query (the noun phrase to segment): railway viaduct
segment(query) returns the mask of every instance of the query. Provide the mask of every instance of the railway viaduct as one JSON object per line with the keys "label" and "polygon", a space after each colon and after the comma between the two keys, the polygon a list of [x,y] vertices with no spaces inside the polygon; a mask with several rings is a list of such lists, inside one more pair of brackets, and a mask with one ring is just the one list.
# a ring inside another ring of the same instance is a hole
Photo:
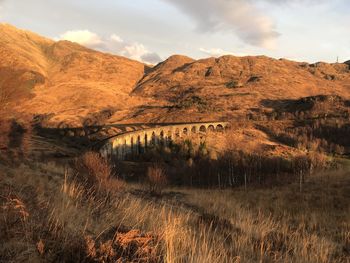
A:
{"label": "railway viaduct", "polygon": [[229,124],[228,122],[198,122],[196,123],[180,123],[168,125],[160,124],[157,127],[122,133],[107,139],[103,146],[101,147],[100,152],[105,158],[115,158],[119,160],[124,160],[129,155],[137,155],[147,151],[147,148],[158,145],[168,146],[171,141],[183,139],[194,134],[204,135],[216,131],[220,132],[227,128]]}

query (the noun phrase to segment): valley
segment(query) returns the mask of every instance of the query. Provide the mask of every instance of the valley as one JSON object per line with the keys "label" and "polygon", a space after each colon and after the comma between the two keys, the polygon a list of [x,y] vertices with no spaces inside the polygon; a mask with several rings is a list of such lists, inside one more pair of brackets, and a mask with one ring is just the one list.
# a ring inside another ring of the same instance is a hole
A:
{"label": "valley", "polygon": [[0,240],[0,262],[49,262],[291,262],[350,262],[350,63],[309,63],[259,56],[223,56],[196,60],[186,56],[174,55],[154,66],[128,58],[94,50],[66,40],[55,41],[7,24],[0,24]]}

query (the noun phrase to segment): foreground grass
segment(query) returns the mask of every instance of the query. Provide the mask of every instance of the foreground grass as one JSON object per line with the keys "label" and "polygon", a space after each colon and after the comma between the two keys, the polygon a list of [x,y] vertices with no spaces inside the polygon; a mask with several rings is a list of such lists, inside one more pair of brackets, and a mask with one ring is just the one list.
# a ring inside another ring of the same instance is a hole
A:
{"label": "foreground grass", "polygon": [[151,196],[140,186],[130,186],[126,185],[124,189],[106,192],[89,192],[78,182],[73,179],[71,172],[65,173],[63,167],[57,167],[53,164],[28,164],[15,168],[1,167],[0,191],[1,195],[0,234],[0,261],[18,261],[75,262],[114,262],[121,258],[126,262],[350,262],[350,176],[348,172],[322,174],[308,179],[300,194],[298,185],[292,185],[271,189],[200,190],[196,189],[168,189],[160,196]]}
{"label": "foreground grass", "polygon": [[229,224],[236,229],[236,235],[228,229],[226,234],[231,241],[230,250],[235,251],[244,262],[344,262],[350,261],[350,208],[349,204],[350,182],[339,175],[334,176],[331,183],[310,181],[303,193],[299,193],[298,186],[293,186],[266,190],[239,190],[234,192],[224,191],[188,191],[190,203],[205,213],[217,217],[218,228],[222,230],[222,224]]}

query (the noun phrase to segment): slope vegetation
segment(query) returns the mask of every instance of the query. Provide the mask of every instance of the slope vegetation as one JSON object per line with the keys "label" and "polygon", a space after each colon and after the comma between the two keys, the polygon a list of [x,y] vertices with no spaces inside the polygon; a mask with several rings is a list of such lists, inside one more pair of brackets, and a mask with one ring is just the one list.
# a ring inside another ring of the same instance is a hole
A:
{"label": "slope vegetation", "polygon": [[100,111],[106,108],[111,108],[117,111],[132,107],[138,100],[132,99],[129,95],[137,81],[143,76],[146,67],[144,64],[121,57],[102,53],[85,48],[77,44],[65,41],[54,42],[27,31],[17,29],[9,25],[0,24],[0,83],[3,93],[13,94],[26,92],[31,94],[32,99],[25,101],[19,105],[17,96],[13,96],[12,100],[17,104],[16,110],[31,114],[54,114],[53,122],[63,121],[67,122],[77,120],[84,117],[89,113]]}
{"label": "slope vegetation", "polygon": [[[240,118],[248,116],[256,112],[271,112],[284,101],[319,95],[337,95],[348,101],[350,97],[350,62],[333,64],[321,63],[312,64],[290,61],[283,59],[278,60],[262,56],[254,57],[241,57],[227,56],[197,60],[185,56],[175,55],[151,68],[139,62],[122,57],[95,51],[67,41],[54,41],[6,24],[0,24],[0,84],[2,97],[11,97],[15,105],[14,110],[31,115],[43,114],[49,125],[58,126],[63,123],[72,126],[78,126],[86,123],[86,119],[108,112],[108,117],[101,120],[102,124],[111,123],[192,121]],[[21,98],[27,98],[22,103],[18,103]]]}
{"label": "slope vegetation", "polygon": [[243,57],[225,56],[218,58],[209,58],[196,61],[186,57],[178,56],[173,56],[157,66],[138,84],[133,93],[143,96],[155,98],[166,102],[171,109],[169,117],[173,113],[173,118],[179,116],[178,111],[191,112],[191,115],[185,114],[180,115],[184,120],[200,118],[217,118],[235,115],[245,115],[259,108],[273,109],[265,104],[266,100],[283,100],[320,95],[339,95],[349,99],[350,93],[350,66],[344,63],[332,64],[321,63],[311,64],[295,62],[282,59],[278,60],[262,56],[256,57]]}

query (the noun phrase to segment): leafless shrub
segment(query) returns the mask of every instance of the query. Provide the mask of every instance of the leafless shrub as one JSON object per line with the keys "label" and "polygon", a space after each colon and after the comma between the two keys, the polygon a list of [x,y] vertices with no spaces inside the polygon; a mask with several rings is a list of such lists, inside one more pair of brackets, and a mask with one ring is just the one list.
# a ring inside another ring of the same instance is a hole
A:
{"label": "leafless shrub", "polygon": [[[7,191],[0,192],[0,243],[4,244],[9,241],[14,237],[21,236],[22,240],[27,241],[28,237],[28,233],[30,230],[29,221],[30,213],[28,209],[27,205],[23,199],[19,196],[13,192],[13,190],[10,186]],[[6,247],[0,246],[0,257],[1,259],[6,259],[6,256],[2,258],[3,251],[6,251]]]}
{"label": "leafless shrub", "polygon": [[115,190],[120,190],[124,185],[123,181],[117,178],[112,168],[106,159],[102,158],[98,153],[92,152],[86,152],[82,157],[78,158],[75,162],[76,178],[80,184],[82,184],[86,189],[91,190],[91,189],[108,191]]}
{"label": "leafless shrub", "polygon": [[21,160],[28,157],[30,153],[31,146],[32,128],[29,119],[24,119],[18,120],[20,119],[16,117],[12,118],[7,118],[2,119],[0,115],[0,155],[5,154],[11,162]]}
{"label": "leafless shrub", "polygon": [[41,256],[44,255],[45,251],[45,245],[42,239],[40,239],[37,243],[36,245],[38,252]]}
{"label": "leafless shrub", "polygon": [[[102,202],[99,198],[87,198],[72,186],[61,187],[62,176],[57,176],[57,180],[48,180],[47,175],[50,170],[43,173],[37,170],[28,171],[30,167],[25,167],[4,180],[0,180],[0,257],[3,262],[177,262],[335,262],[349,262],[350,237],[348,217],[348,171],[326,174],[319,178],[310,178],[310,183],[304,184],[303,194],[298,193],[296,183],[287,186],[244,191],[238,190],[170,189],[178,192],[174,199],[163,199],[161,203],[152,198],[144,197],[132,193],[110,198],[112,202],[100,209]],[[175,206],[175,201],[185,205]],[[67,180],[68,185],[76,182]],[[18,187],[10,188],[9,183]],[[181,194],[181,199],[176,198]]]}
{"label": "leafless shrub", "polygon": [[162,255],[159,245],[160,241],[158,236],[147,233],[143,233],[139,230],[134,229],[124,233],[125,232],[114,231],[111,239],[106,237],[94,239],[90,236],[85,236],[87,258],[92,260],[95,262],[117,262],[121,261],[130,262],[161,262]]}
{"label": "leafless shrub", "polygon": [[148,167],[147,176],[148,181],[149,185],[149,189],[150,193],[155,194],[161,194],[162,191],[167,184],[168,183],[167,176],[166,176],[164,168],[159,165],[160,164],[155,164],[152,166]]}
{"label": "leafless shrub", "polygon": [[8,146],[9,142],[9,138],[8,136],[11,129],[11,125],[10,121],[2,119],[1,120],[1,115],[0,118],[0,150],[6,150]]}
{"label": "leafless shrub", "polygon": [[[9,224],[10,225],[17,222],[17,221],[21,221],[24,225],[26,223],[27,219],[29,216],[29,214],[25,205],[23,201],[17,197],[13,197],[7,196],[9,197],[5,197],[5,202],[1,207],[6,216],[3,218],[11,220],[9,221],[5,220],[5,224]],[[11,222],[12,219],[13,222]]]}

